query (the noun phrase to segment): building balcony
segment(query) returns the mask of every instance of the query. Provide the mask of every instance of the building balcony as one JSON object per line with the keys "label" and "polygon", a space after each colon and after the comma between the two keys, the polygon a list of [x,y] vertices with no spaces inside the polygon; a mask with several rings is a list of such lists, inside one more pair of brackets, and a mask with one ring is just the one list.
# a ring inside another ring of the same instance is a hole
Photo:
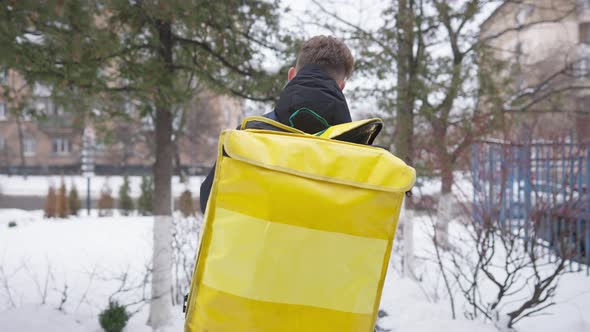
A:
{"label": "building balcony", "polygon": [[74,116],[68,115],[65,116],[50,116],[37,120],[38,126],[41,130],[49,134],[68,134],[76,132]]}

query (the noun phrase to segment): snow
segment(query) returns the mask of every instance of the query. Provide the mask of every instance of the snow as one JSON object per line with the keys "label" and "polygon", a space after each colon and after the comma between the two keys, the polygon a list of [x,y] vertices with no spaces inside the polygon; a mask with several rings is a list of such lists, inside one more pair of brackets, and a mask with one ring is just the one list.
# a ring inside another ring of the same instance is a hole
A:
{"label": "snow", "polygon": [[381,302],[381,306],[387,310],[388,316],[380,322],[382,327],[394,331],[423,332],[440,331],[453,331],[457,332],[464,331],[473,331],[488,332],[497,331],[493,326],[471,321],[461,319],[452,321],[444,303],[431,303],[424,300],[424,295],[416,283],[407,278],[401,278],[393,273],[389,273],[387,277]]}
{"label": "snow", "polygon": [[[117,291],[121,284],[117,278],[127,274],[129,292],[121,293],[114,298],[127,303],[137,300],[143,289],[137,288],[151,260],[153,217],[73,217],[66,220],[42,218],[42,211],[0,210],[0,331],[95,332],[100,330],[97,315],[107,304],[109,296]],[[395,257],[392,261],[384,287],[381,305],[388,315],[378,321],[381,327],[398,332],[455,331],[459,332],[478,331],[498,331],[492,324],[479,321],[471,321],[464,318],[461,311],[457,309],[457,320],[451,319],[448,299],[435,276],[437,270],[427,258],[430,247],[429,233],[432,226],[428,218],[418,215],[414,219],[417,276],[420,282],[401,276]],[[556,296],[557,305],[547,310],[550,314],[524,320],[515,327],[520,332],[552,332],[558,330],[573,332],[590,332],[590,318],[585,313],[590,305],[590,277],[583,273],[567,273],[562,278]],[[147,324],[148,306],[131,306],[139,312],[131,317],[125,332],[146,332],[152,330]],[[184,317],[181,306],[174,306],[172,331],[182,331]],[[57,309],[60,305],[65,284],[68,285],[67,300],[61,311]],[[450,234],[456,234],[461,228],[453,221],[450,225]],[[46,281],[48,285],[45,304],[41,304]],[[8,227],[9,221],[17,221],[17,227]],[[9,285],[9,297],[5,285]]]}
{"label": "snow", "polygon": [[50,332],[73,331],[93,331],[81,321],[70,315],[60,312],[55,309],[46,306],[36,305],[28,305],[0,314],[0,325],[4,331],[43,331]]}
{"label": "snow", "polygon": [[[454,183],[452,189],[455,196],[461,201],[466,201],[471,199],[473,191],[473,187],[470,174],[468,172],[456,171],[454,174]],[[418,177],[415,185],[412,191],[414,195],[423,196],[427,195],[432,196],[436,196],[440,195],[441,187],[441,182],[440,177],[434,177],[430,178],[422,177]]]}
{"label": "snow", "polygon": [[[99,318],[61,312],[54,308],[44,305],[25,305],[16,309],[9,310],[0,313],[0,326],[2,330],[8,332],[33,331],[56,332],[97,332],[102,330],[98,322]],[[131,320],[130,320],[125,330],[127,332],[152,332],[151,328],[143,323],[148,319],[143,311]],[[173,331],[183,331],[183,320],[177,318],[169,329]]]}
{"label": "snow", "polygon": [[[416,261],[421,263],[416,269],[416,276],[421,282],[414,282],[407,278],[401,278],[395,270],[388,274],[383,294],[382,307],[388,308],[388,312],[406,311],[401,322],[387,321],[390,325],[385,326],[396,331],[427,331],[420,325],[427,321],[431,330],[450,331],[498,331],[491,323],[487,324],[464,320],[462,316],[461,303],[461,295],[455,295],[457,315],[458,319],[454,321],[450,319],[450,308],[449,301],[432,254],[433,247],[430,238],[432,234],[434,220],[427,216],[415,216],[415,231],[414,236]],[[590,331],[590,317],[585,314],[590,306],[590,275],[587,275],[584,265],[582,272],[569,272],[562,275],[556,293],[555,299],[556,305],[549,308],[542,315],[523,320],[515,326],[517,332],[548,332],[565,330],[569,332],[585,332]],[[449,224],[449,240],[456,250],[469,247],[464,228],[460,223],[455,220]],[[481,287],[483,298],[489,298],[495,294],[495,287]],[[504,260],[500,254],[497,259]]]}
{"label": "snow", "polygon": [[[82,197],[86,196],[87,180],[84,176],[29,176],[25,177],[21,176],[16,176],[0,175],[0,194],[19,196],[45,196],[50,185],[60,186],[62,178],[69,189],[73,183]],[[113,194],[117,194],[119,189],[123,182],[123,176],[95,176],[91,178],[91,197],[98,197],[105,184],[109,186]],[[174,196],[178,196],[187,188],[194,192],[199,188],[205,177],[199,176],[188,177],[188,184],[181,184],[178,176],[172,177],[172,192]],[[140,197],[140,192],[141,176],[129,176],[130,186],[130,195],[133,197]]]}

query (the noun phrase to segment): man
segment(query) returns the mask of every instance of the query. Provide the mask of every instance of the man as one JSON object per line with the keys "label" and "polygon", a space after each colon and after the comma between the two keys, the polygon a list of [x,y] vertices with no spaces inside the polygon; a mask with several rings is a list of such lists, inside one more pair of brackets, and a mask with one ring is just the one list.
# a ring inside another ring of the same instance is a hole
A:
{"label": "man", "polygon": [[[288,74],[288,83],[280,94],[278,103],[273,111],[264,115],[265,117],[296,128],[307,133],[314,134],[324,128],[318,127],[318,122],[310,117],[303,117],[298,121],[293,121],[292,117],[295,112],[302,109],[310,110],[321,117],[330,126],[350,122],[351,118],[347,103],[342,91],[345,86],[346,81],[351,75],[354,63],[354,59],[349,49],[342,41],[330,36],[315,36],[304,43],[298,55],[296,66],[289,69]],[[214,176],[214,166],[201,186],[200,195],[200,203],[202,212],[204,213],[210,193]]]}

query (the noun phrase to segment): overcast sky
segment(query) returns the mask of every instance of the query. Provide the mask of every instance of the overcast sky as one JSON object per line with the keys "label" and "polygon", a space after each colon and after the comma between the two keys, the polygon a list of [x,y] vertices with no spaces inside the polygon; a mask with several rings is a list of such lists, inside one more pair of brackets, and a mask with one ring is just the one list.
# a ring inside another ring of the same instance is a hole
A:
{"label": "overcast sky", "polygon": [[[384,21],[382,14],[383,9],[392,2],[381,0],[318,0],[319,4],[341,18],[367,30],[374,30],[383,25]],[[319,15],[320,10],[313,0],[283,0],[281,5],[283,9],[283,15],[281,24],[299,38],[307,38],[320,34],[331,34],[331,32],[319,26],[319,24],[327,22],[339,24],[327,14],[321,14],[321,21],[316,25],[311,17],[315,13]],[[378,84],[374,78],[366,78],[353,75],[344,91],[354,118],[365,118],[367,113],[372,113],[376,108],[375,100],[353,100],[348,93],[357,87]],[[272,107],[250,102],[246,102],[247,114],[259,114],[269,112]],[[288,61],[292,59],[275,59],[266,60],[266,67],[271,68],[276,68],[283,65],[284,60]],[[485,8],[477,21],[482,22],[498,6],[493,4]],[[359,50],[351,47],[353,53],[357,58]],[[386,82],[378,82],[382,84],[392,84],[391,79]],[[453,1],[457,6],[465,1]],[[443,53],[447,51],[441,48],[439,52]],[[344,37],[336,35],[336,37]]]}
{"label": "overcast sky", "polygon": [[[387,2],[380,0],[321,0],[320,2],[324,7],[340,17],[355,24],[367,29],[371,29],[382,25],[381,13],[384,6]],[[315,3],[311,0],[283,0],[281,4],[283,15],[281,23],[284,27],[295,34],[297,38],[301,38],[306,39],[319,34],[331,34],[331,32],[318,26],[317,24],[313,24],[310,13],[319,13],[319,9]],[[272,110],[271,106],[249,101],[246,101],[246,115],[262,114]],[[269,58],[264,65],[269,69],[274,69],[284,65],[283,61],[292,61],[292,59],[283,59]],[[355,109],[372,107],[369,105],[363,105],[348,98],[353,117],[362,117]],[[359,84],[367,84],[366,82],[362,82],[358,79],[353,78],[347,83],[347,87],[344,91],[345,95]],[[322,18],[333,23],[337,23],[330,19],[328,15],[322,15]],[[352,52],[356,56],[359,51],[351,47]],[[293,56],[295,58],[295,50]],[[342,38],[342,36],[335,36]]]}

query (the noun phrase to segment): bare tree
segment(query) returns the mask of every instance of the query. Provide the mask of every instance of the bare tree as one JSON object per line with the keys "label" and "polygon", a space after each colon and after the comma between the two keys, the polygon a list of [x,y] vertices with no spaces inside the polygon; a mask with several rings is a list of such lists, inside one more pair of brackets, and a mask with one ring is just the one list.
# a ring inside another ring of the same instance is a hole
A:
{"label": "bare tree", "polygon": [[[555,74],[540,80],[530,80],[528,86],[514,87],[515,75],[514,68],[518,65],[516,56],[507,58],[498,57],[497,41],[509,35],[549,23],[560,23],[572,17],[577,5],[575,1],[534,1],[467,0],[455,2],[432,0],[399,0],[386,7],[383,12],[383,27],[372,29],[338,16],[329,6],[329,2],[313,1],[321,13],[330,19],[326,24],[351,40],[361,50],[357,68],[362,74],[380,79],[374,87],[360,87],[361,96],[372,94],[378,96],[378,105],[393,121],[395,132],[392,138],[398,155],[407,160],[421,172],[425,169],[441,177],[441,196],[439,200],[438,243],[447,244],[447,228],[454,209],[454,198],[452,194],[453,172],[461,167],[465,152],[476,139],[498,131],[504,118],[505,111],[519,112],[531,110],[542,101],[587,87],[579,84],[562,84],[571,68],[571,61],[557,64]],[[524,21],[511,23],[491,31],[480,31],[480,23],[498,6],[519,8],[531,6],[551,15],[540,14]],[[391,80],[396,84],[385,84]]]}

